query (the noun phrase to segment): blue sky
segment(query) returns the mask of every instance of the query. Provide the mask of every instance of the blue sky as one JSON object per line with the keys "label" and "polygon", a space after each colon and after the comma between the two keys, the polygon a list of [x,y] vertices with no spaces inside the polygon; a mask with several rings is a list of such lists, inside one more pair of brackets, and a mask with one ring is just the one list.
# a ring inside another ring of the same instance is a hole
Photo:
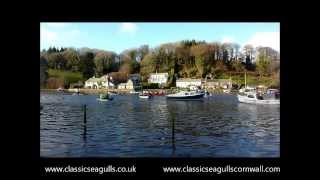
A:
{"label": "blue sky", "polygon": [[207,42],[212,42],[216,41],[223,42],[234,42],[239,44],[242,46],[246,44],[251,44],[254,46],[268,46],[280,51],[280,23],[40,23],[40,50],[45,49],[51,46],[60,47],[70,47],[79,48],[84,47],[101,49],[113,51],[119,53],[126,49],[135,48],[147,43],[151,49],[163,43],[174,42],[187,39],[205,40]]}

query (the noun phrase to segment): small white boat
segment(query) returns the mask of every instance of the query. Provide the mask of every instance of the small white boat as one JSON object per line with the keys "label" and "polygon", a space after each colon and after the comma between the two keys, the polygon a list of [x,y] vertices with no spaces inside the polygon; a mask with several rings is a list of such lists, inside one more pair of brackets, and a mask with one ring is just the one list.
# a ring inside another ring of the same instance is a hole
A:
{"label": "small white boat", "polygon": [[146,99],[148,99],[152,97],[149,95],[139,95],[139,98]]}
{"label": "small white boat", "polygon": [[142,91],[142,93],[139,93],[139,98],[146,99],[152,98],[151,97],[151,96],[149,92],[147,91]]}
{"label": "small white boat", "polygon": [[139,92],[133,90],[128,93],[132,94],[139,94]]}
{"label": "small white boat", "polygon": [[63,92],[64,90],[64,88],[60,87],[56,90],[59,92]]}
{"label": "small white boat", "polygon": [[97,98],[98,101],[111,101],[109,99],[105,99]]}

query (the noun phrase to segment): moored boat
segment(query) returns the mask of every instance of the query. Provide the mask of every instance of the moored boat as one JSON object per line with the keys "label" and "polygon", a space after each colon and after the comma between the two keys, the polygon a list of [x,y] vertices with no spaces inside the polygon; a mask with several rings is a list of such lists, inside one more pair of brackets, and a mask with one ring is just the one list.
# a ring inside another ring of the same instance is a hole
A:
{"label": "moored boat", "polygon": [[100,94],[98,99],[96,100],[101,101],[109,101],[113,100],[113,96],[112,98],[109,94]]}
{"label": "moored boat", "polygon": [[64,92],[64,88],[63,87],[59,87],[57,90],[57,92]]}
{"label": "moored boat", "polygon": [[255,88],[248,89],[248,88],[239,92],[241,92],[241,93],[237,95],[238,101],[242,103],[257,104],[280,104],[280,95],[279,91],[275,89],[271,89],[267,90],[267,92],[263,94],[264,93],[257,93]]}
{"label": "moored boat", "polygon": [[187,99],[185,100],[190,99],[199,99],[203,98],[205,94],[204,92],[194,91],[180,91],[180,92],[173,94],[166,95],[167,99]]}
{"label": "moored boat", "polygon": [[257,104],[280,104],[280,92],[276,89],[267,89],[266,93],[262,90],[264,86],[250,87],[247,86],[246,81],[246,72],[245,74],[245,87],[239,90],[239,94],[237,96],[238,101],[242,103]]}
{"label": "moored boat", "polygon": [[149,95],[139,95],[139,98],[146,99],[148,99],[152,97]]}
{"label": "moored boat", "polygon": [[134,90],[132,90],[128,93],[133,94],[138,94],[140,93]]}
{"label": "moored boat", "polygon": [[255,94],[249,95],[251,94],[245,95],[239,95],[238,93],[237,97],[239,102],[243,103],[256,104],[280,104],[280,99],[266,99],[258,98]]}
{"label": "moored boat", "polygon": [[150,93],[146,91],[141,91],[143,92],[139,93],[139,98],[146,99],[148,99],[152,97]]}

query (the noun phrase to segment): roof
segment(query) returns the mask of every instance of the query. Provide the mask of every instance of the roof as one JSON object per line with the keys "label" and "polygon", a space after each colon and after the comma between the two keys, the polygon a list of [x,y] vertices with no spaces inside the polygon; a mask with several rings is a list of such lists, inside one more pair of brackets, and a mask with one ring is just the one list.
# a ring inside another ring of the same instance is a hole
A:
{"label": "roof", "polygon": [[184,78],[180,78],[175,81],[177,82],[189,82],[202,81],[202,79],[198,79]]}
{"label": "roof", "polygon": [[104,75],[99,78],[109,78],[111,76],[107,75]]}
{"label": "roof", "polygon": [[129,74],[129,77],[134,76],[139,76],[141,75],[137,73],[135,74]]}
{"label": "roof", "polygon": [[207,82],[230,82],[233,80],[229,79],[215,79],[211,80],[207,80]]}
{"label": "roof", "polygon": [[112,77],[111,76],[107,75],[104,75],[99,78],[95,77],[90,78],[85,82],[96,82],[109,80],[109,77],[111,77],[112,80]]}
{"label": "roof", "polygon": [[168,75],[168,73],[150,73],[150,75]]}
{"label": "roof", "polygon": [[86,82],[97,82],[102,80],[99,78],[91,77],[93,78],[89,78]]}

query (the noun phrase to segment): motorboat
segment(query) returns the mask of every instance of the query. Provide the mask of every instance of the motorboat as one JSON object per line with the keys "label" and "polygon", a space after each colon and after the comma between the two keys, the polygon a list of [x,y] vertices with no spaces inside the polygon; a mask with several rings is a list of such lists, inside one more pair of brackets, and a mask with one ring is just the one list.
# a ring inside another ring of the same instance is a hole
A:
{"label": "motorboat", "polygon": [[251,87],[247,86],[246,81],[246,73],[245,75],[245,87],[239,90],[239,94],[237,96],[238,101],[242,103],[257,104],[280,104],[280,92],[276,89],[267,89],[266,93],[258,89],[261,89],[261,87],[257,89],[256,87]]}
{"label": "motorboat", "polygon": [[243,103],[256,104],[280,104],[280,99],[262,99],[257,97],[256,94],[248,95],[250,94],[246,95],[239,95],[238,93],[237,97],[239,102]]}
{"label": "motorboat", "polygon": [[139,92],[133,90],[128,93],[132,94],[139,94]]}
{"label": "motorboat", "polygon": [[152,97],[150,93],[146,91],[142,91],[144,92],[139,93],[139,98],[146,99],[148,99]]}
{"label": "motorboat", "polygon": [[180,92],[173,94],[166,95],[167,99],[200,99],[204,97],[205,93],[200,91],[180,91]]}
{"label": "motorboat", "polygon": [[140,96],[139,94],[139,98],[144,99],[148,99],[152,97],[149,95],[145,95],[141,94]]}
{"label": "motorboat", "polygon": [[64,88],[63,87],[59,87],[57,90],[57,92],[64,92]]}
{"label": "motorboat", "polygon": [[242,92],[242,93],[237,95],[238,101],[242,103],[257,104],[280,104],[280,94],[277,90],[273,89],[271,89],[267,90],[267,93],[258,93],[254,90],[248,91],[248,88],[247,91]]}
{"label": "motorboat", "polygon": [[96,100],[101,101],[109,101],[113,100],[113,96],[112,98],[109,94],[100,94],[98,99]]}

